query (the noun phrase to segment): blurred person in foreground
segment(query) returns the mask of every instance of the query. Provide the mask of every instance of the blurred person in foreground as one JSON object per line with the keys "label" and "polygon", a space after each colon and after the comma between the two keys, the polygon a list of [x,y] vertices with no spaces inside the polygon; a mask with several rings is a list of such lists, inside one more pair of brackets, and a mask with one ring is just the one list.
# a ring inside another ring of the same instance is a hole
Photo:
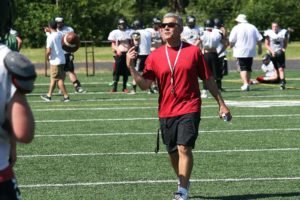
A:
{"label": "blurred person in foreground", "polygon": [[265,42],[265,46],[271,56],[271,60],[273,63],[276,70],[278,70],[278,73],[280,81],[280,90],[284,90],[286,86],[285,74],[285,70],[284,72],[286,66],[285,61],[285,52],[287,47],[288,41],[288,32],[286,29],[282,29],[280,28],[278,22],[274,22],[270,25],[272,26],[271,30],[269,30],[265,31],[264,36],[266,37]]}
{"label": "blurred person in foreground", "polygon": [[189,181],[192,172],[193,164],[193,157],[192,150],[198,135],[198,129],[200,121],[201,100],[198,79],[199,76],[206,84],[208,89],[214,97],[219,105],[219,116],[223,115],[231,119],[231,114],[222,97],[218,89],[209,69],[206,65],[202,54],[199,48],[185,42],[181,41],[181,33],[183,29],[183,24],[182,19],[179,15],[172,13],[167,13],[163,18],[161,26],[161,34],[166,44],[153,51],[148,57],[146,61],[145,68],[142,75],[137,72],[135,68],[135,60],[138,54],[134,51],[134,47],[130,48],[127,54],[127,65],[138,86],[143,90],[149,89],[153,81],[157,79],[159,90],[159,110],[158,112],[163,141],[166,146],[172,166],[179,180],[178,191],[174,194],[173,199],[178,200],[184,200],[188,199]]}
{"label": "blurred person in foreground", "polygon": [[261,54],[262,51],[261,46],[261,41],[263,38],[255,26],[249,23],[248,22],[245,14],[239,14],[235,20],[238,23],[233,28],[230,33],[229,38],[230,47],[233,48],[233,55],[237,60],[237,64],[243,84],[240,89],[243,91],[250,91],[250,81],[252,69],[253,59],[256,55],[256,43],[259,47],[258,54]]}
{"label": "blurred person in foreground", "polygon": [[33,64],[24,56],[16,52],[10,50],[4,43],[4,37],[9,31],[11,27],[7,25],[11,23],[12,11],[11,6],[11,1],[7,0],[2,0],[0,3],[0,95],[0,173],[0,200],[14,200],[21,199],[20,192],[15,176],[13,168],[16,162],[17,156],[16,148],[17,142],[24,143],[29,143],[33,140],[35,127],[34,118],[30,107],[26,99],[26,93],[30,93],[33,89],[34,84],[34,80],[36,76],[35,70]]}

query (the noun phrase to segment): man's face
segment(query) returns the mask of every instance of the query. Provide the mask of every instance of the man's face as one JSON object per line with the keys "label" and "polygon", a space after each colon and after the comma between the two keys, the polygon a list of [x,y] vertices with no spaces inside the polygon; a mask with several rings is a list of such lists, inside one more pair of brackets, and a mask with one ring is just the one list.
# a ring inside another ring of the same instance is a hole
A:
{"label": "man's face", "polygon": [[276,23],[272,23],[272,30],[277,33],[279,28],[278,24]]}
{"label": "man's face", "polygon": [[126,25],[124,24],[126,23],[119,23],[118,25],[118,29],[123,30],[125,30]]}
{"label": "man's face", "polygon": [[60,29],[64,26],[64,23],[62,22],[57,22],[57,28]]}
{"label": "man's face", "polygon": [[169,40],[178,39],[180,40],[180,35],[182,31],[182,27],[178,24],[176,18],[170,17],[163,19],[163,24],[162,22],[160,31],[163,39],[165,40]]}

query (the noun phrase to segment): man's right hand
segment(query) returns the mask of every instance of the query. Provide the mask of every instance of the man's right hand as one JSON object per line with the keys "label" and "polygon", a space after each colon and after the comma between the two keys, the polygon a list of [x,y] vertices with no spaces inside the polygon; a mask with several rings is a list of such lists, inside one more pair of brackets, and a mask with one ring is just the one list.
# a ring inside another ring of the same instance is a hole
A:
{"label": "man's right hand", "polygon": [[126,62],[128,69],[136,67],[135,66],[135,61],[137,58],[137,52],[135,50],[135,46],[134,46],[132,47],[131,47],[128,51],[126,55]]}

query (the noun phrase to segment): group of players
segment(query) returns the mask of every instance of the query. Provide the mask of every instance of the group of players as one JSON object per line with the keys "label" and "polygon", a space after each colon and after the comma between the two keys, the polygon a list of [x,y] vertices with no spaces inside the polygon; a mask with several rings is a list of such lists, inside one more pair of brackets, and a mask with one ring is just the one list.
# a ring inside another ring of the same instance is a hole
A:
{"label": "group of players", "polygon": [[[135,19],[130,29],[125,18],[118,19],[118,28],[109,33],[108,40],[110,41],[115,61],[113,71],[113,85],[112,92],[116,92],[120,76],[123,76],[123,86],[122,91],[128,94],[127,83],[129,73],[126,66],[126,53],[131,46],[135,45],[138,53],[138,57],[136,63],[136,67],[137,71],[142,72],[144,68],[145,61],[150,52],[161,46],[165,42],[160,34],[161,22],[160,18],[154,16],[151,28],[144,28],[141,20]],[[226,49],[231,45],[229,41],[227,30],[225,29],[223,20],[219,18],[204,20],[204,27],[198,26],[196,22],[196,17],[189,14],[186,18],[186,24],[181,35],[181,39],[186,42],[199,47],[204,55],[205,60],[213,74],[219,90],[224,91],[222,87],[222,80],[223,76],[228,74],[227,57],[227,53]],[[288,34],[286,30],[279,28],[278,23],[274,22],[271,29],[264,32],[265,42],[265,46],[268,52],[263,57],[262,70],[266,73],[255,80],[248,81],[248,85],[255,83],[280,83],[280,88],[285,90],[285,77],[284,73],[285,63],[285,49],[287,45],[287,38]],[[207,89],[204,83],[201,93],[202,98],[207,98]],[[157,88],[154,84],[149,92],[158,92]],[[133,88],[131,94],[136,94],[136,85],[133,81]],[[247,84],[247,90],[250,88]]]}

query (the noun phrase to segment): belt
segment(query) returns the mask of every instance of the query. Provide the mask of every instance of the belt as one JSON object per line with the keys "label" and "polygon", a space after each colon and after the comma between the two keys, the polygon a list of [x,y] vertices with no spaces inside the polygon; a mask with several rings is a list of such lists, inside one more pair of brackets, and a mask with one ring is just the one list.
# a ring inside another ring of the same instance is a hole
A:
{"label": "belt", "polygon": [[13,178],[14,178],[14,173],[12,168],[13,167],[9,165],[8,167],[3,170],[0,171],[0,183],[4,182]]}

